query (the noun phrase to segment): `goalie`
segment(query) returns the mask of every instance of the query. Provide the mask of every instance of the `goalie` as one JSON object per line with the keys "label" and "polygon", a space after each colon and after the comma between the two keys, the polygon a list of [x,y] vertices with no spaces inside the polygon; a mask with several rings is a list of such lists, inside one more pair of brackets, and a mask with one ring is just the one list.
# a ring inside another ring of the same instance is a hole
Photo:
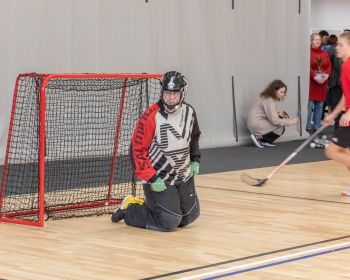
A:
{"label": "goalie", "polygon": [[112,222],[118,222],[123,219],[127,225],[159,231],[170,231],[188,225],[198,218],[200,211],[198,199],[195,189],[194,178],[199,172],[200,149],[198,144],[200,133],[197,118],[193,107],[184,102],[188,82],[180,72],[172,71],[164,74],[161,84],[162,91],[160,100],[151,106],[141,115],[135,129],[132,139],[131,150],[136,176],[144,182],[143,187],[146,202],[130,195],[126,197],[112,216]]}

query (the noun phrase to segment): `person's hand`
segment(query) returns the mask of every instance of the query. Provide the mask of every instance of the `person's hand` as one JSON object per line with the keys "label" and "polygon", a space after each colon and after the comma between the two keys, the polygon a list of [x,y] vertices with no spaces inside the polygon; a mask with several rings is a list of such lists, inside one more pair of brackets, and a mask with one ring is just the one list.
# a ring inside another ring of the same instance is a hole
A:
{"label": "person's hand", "polygon": [[158,179],[153,183],[151,183],[151,189],[156,192],[161,192],[165,190],[166,190],[166,185],[164,181],[160,178],[156,178]]}
{"label": "person's hand", "polygon": [[342,126],[349,126],[350,118],[350,111],[347,111],[347,112],[343,114],[339,121],[339,125]]}
{"label": "person's hand", "polygon": [[323,120],[323,125],[329,125],[333,123],[333,120],[336,118],[331,114],[329,114],[325,116]]}
{"label": "person's hand", "polygon": [[329,77],[329,74],[324,74],[323,77],[323,82],[327,81]]}
{"label": "person's hand", "polygon": [[191,162],[190,165],[191,169],[190,173],[190,177],[193,177],[198,175],[199,171],[199,163],[197,162]]}
{"label": "person's hand", "polygon": [[322,78],[322,76],[318,74],[313,78],[318,84],[323,84],[324,82],[324,78]]}
{"label": "person's hand", "polygon": [[289,116],[287,112],[285,111],[282,112],[283,118],[289,118]]}
{"label": "person's hand", "polygon": [[292,119],[292,125],[294,125],[298,123],[299,121],[299,117],[296,117]]}
{"label": "person's hand", "polygon": [[281,112],[278,112],[278,114],[279,118],[283,118],[281,119],[285,118],[289,118],[289,116],[287,112],[285,111]]}

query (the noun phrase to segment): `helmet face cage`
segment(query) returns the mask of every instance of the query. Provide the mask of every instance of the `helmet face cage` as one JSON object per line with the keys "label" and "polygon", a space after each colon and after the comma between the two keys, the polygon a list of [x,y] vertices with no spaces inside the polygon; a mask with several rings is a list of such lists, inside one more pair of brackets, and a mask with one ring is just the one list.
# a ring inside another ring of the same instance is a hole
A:
{"label": "helmet face cage", "polygon": [[[161,98],[166,110],[170,113],[174,112],[179,108],[185,97],[187,88],[187,81],[183,74],[179,72],[175,71],[172,71],[165,73],[163,78],[161,82],[162,89]],[[180,92],[181,96],[179,102],[176,104],[171,106],[167,105],[164,101],[163,94],[164,96],[164,91],[176,92]]]}

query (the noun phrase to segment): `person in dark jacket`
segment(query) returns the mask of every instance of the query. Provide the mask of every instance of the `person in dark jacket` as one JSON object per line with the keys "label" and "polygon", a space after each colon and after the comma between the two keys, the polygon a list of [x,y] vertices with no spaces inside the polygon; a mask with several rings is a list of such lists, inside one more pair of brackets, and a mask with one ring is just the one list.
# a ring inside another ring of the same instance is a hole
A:
{"label": "person in dark jacket", "polygon": [[159,101],[148,108],[139,119],[132,138],[131,148],[132,156],[135,167],[135,174],[143,183],[145,202],[130,195],[125,198],[112,216],[112,221],[117,222],[124,219],[125,223],[131,226],[159,231],[171,231],[189,224],[198,218],[200,213],[200,207],[195,188],[194,178],[199,172],[200,153],[199,144],[200,131],[195,111],[192,106],[184,101],[188,84],[184,75],[176,71],[171,71],[164,74],[161,84],[161,97]]}
{"label": "person in dark jacket", "polygon": [[[328,86],[329,86],[327,99],[328,103],[329,108],[330,106],[330,111],[333,111],[336,107],[340,100],[343,94],[342,91],[340,79],[342,60],[341,58],[337,57],[336,52],[336,44],[333,44],[330,49],[330,59],[332,66],[332,72],[329,79]],[[341,111],[335,119],[334,128],[337,129],[339,125],[339,120],[342,114],[342,112]]]}

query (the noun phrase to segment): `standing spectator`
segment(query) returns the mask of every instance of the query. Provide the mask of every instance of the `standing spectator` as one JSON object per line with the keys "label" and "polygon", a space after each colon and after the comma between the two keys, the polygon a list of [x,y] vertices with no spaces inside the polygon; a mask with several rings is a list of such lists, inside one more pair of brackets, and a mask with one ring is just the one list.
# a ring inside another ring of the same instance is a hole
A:
{"label": "standing spectator", "polygon": [[[327,104],[330,112],[334,110],[339,102],[342,96],[342,91],[340,77],[341,67],[342,63],[342,59],[336,56],[336,48],[337,36],[331,34],[330,39],[332,43],[330,50],[330,59],[332,66],[332,71],[329,80],[328,84],[329,88],[327,98]],[[337,117],[335,119],[334,128],[337,129],[339,124],[339,120],[341,116],[342,113],[339,113]]]}
{"label": "standing spectator", "polygon": [[260,95],[260,97],[249,112],[247,123],[248,128],[250,131],[253,142],[257,147],[262,148],[265,146],[276,146],[272,143],[283,134],[286,126],[297,124],[299,119],[297,118],[290,119],[287,113],[278,111],[278,102],[284,100],[287,90],[287,86],[280,80],[274,80],[268,85]]}
{"label": "standing spectator", "polygon": [[[337,36],[333,34],[329,36],[328,37],[328,32],[324,30],[323,30],[319,33],[321,36],[321,50],[326,51],[329,56],[330,57],[331,57],[332,47],[333,45],[333,49],[336,44],[337,40]],[[331,108],[330,103],[331,103],[329,94],[329,90],[328,89],[326,100],[327,101],[323,103],[322,117],[320,118],[323,119],[326,112],[330,111]],[[331,60],[331,64],[332,66],[332,62]]]}
{"label": "standing spectator", "polygon": [[146,110],[139,119],[133,135],[131,148],[135,169],[136,176],[144,182],[143,189],[146,198],[145,202],[130,195],[125,198],[112,216],[112,221],[117,222],[123,219],[127,225],[159,231],[171,231],[179,227],[183,227],[191,223],[198,218],[200,211],[199,203],[195,188],[194,177],[198,174],[200,157],[199,142],[200,132],[195,111],[192,106],[184,101],[187,88],[187,81],[181,73],[172,71],[164,74],[161,86],[161,99]]}
{"label": "standing spectator", "polygon": [[310,75],[309,96],[307,112],[307,117],[306,130],[310,135],[321,126],[322,115],[323,109],[323,103],[325,102],[328,88],[327,81],[331,72],[331,65],[330,60],[328,54],[320,49],[321,43],[321,37],[318,33],[311,34],[310,66]]}
{"label": "standing spectator", "polygon": [[329,41],[328,39],[330,45],[336,45],[337,43],[338,38],[337,37],[335,34],[331,34],[329,37]]}
{"label": "standing spectator", "polygon": [[326,30],[322,30],[318,33],[321,37],[321,50],[326,51],[328,54],[330,46],[329,39],[329,34]]}
{"label": "standing spectator", "polygon": [[[339,121],[339,127],[336,131],[335,136],[332,143],[325,149],[325,153],[327,157],[336,161],[342,164],[350,171],[350,154],[349,150],[350,146],[350,32],[345,32],[340,35],[336,49],[337,56],[341,58],[343,61],[341,68],[341,84],[343,91],[343,95],[340,101],[334,110],[328,115],[324,119],[324,124],[330,124],[332,120],[334,120],[339,113],[345,108],[345,113],[341,117]],[[346,189],[340,194],[350,196],[350,189]]]}
{"label": "standing spectator", "polygon": [[[333,34],[328,37],[328,42],[329,46],[326,50],[330,58],[332,69],[331,77],[329,78],[328,83],[329,88],[328,89],[326,100],[323,105],[322,119],[323,119],[326,112],[330,112],[332,109],[332,103],[336,105],[339,101],[341,96],[341,93],[340,96],[336,93],[334,95],[334,90],[331,92],[330,86],[331,88],[330,80],[333,79],[332,85],[333,87],[334,85],[334,81],[337,77],[336,73],[341,71],[340,70],[340,65],[335,65],[335,66],[339,68],[335,70],[333,66],[333,63],[337,61],[334,60],[341,60],[335,56],[335,46],[337,42],[337,38],[338,39],[336,35]],[[331,100],[338,97],[336,96],[340,97],[336,100]],[[336,75],[333,75],[333,71],[337,71],[334,74]],[[332,54],[334,57],[333,61],[332,59]],[[340,85],[340,81],[339,80],[339,85]],[[332,92],[333,93],[333,95],[331,96]],[[323,51],[322,47],[321,48]],[[339,75],[338,78],[339,79]]]}

